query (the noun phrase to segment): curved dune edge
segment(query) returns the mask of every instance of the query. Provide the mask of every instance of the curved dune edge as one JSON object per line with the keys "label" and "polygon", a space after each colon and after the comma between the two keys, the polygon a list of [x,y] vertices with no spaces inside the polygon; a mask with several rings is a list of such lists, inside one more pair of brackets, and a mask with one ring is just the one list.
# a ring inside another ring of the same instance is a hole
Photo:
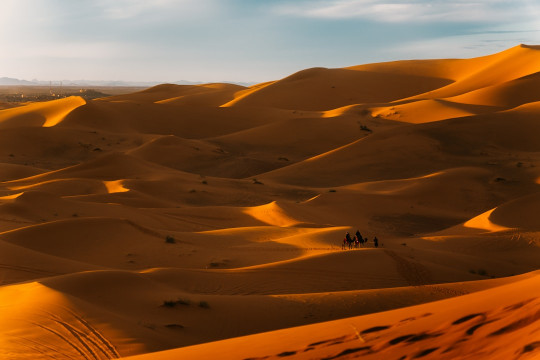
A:
{"label": "curved dune edge", "polygon": [[6,110],[0,111],[0,126],[3,128],[16,126],[15,120],[19,123],[26,123],[32,126],[52,127],[57,125],[62,122],[67,115],[77,108],[86,104],[86,102],[83,98],[76,96],[71,96],[71,97],[40,103],[34,103],[24,106]]}
{"label": "curved dune edge", "polygon": [[[461,357],[514,359],[537,356],[538,272],[540,252],[540,141],[540,98],[538,92],[539,47],[518,46],[500,53],[473,59],[403,61],[363,65],[341,69],[308,68],[285,78],[247,88],[229,84],[178,85],[164,84],[135,93],[81,102],[78,97],[0,110],[0,319],[0,357],[42,360],[47,358],[104,359],[175,348],[167,357],[192,348],[178,348],[200,343],[196,354],[186,353],[179,358],[219,358],[223,349],[230,358],[297,358],[452,359]],[[353,249],[341,249],[345,232],[355,233],[358,228],[368,243]],[[208,342],[277,329],[283,330],[219,343]],[[398,310],[389,310],[452,297],[446,301]],[[491,287],[481,295],[460,296]]]}
{"label": "curved dune edge", "polygon": [[19,192],[21,193],[17,193],[10,195],[2,196],[1,195],[0,200],[11,200],[15,199],[24,194],[24,192]]}
{"label": "curved dune edge", "polygon": [[[242,359],[253,358],[278,359],[285,357],[294,359],[353,358],[377,359],[386,358],[421,357],[427,359],[454,359],[466,355],[471,358],[479,358],[487,354],[492,359],[506,359],[521,355],[525,358],[539,354],[540,347],[529,334],[534,333],[539,319],[540,274],[533,272],[524,280],[517,278],[513,283],[468,295],[398,310],[265,333],[156,353],[124,358],[131,360],[198,358]],[[497,302],[488,302],[489,298],[497,298]]]}
{"label": "curved dune edge", "polygon": [[242,100],[252,94],[268,86],[272,85],[275,82],[273,81],[263,83],[252,86],[247,89],[239,91],[240,92],[235,93],[234,98],[234,99],[226,103],[221,105],[220,107],[230,107],[235,105]]}
{"label": "curved dune edge", "polygon": [[256,207],[248,208],[244,210],[244,213],[249,215],[256,219],[261,221],[267,224],[282,227],[288,227],[296,225],[301,222],[293,218],[286,214],[284,210],[278,205],[276,201],[263,205]]}
{"label": "curved dune edge", "polygon": [[497,209],[495,208],[479,215],[468,221],[463,224],[464,227],[476,229],[485,230],[491,232],[495,232],[513,230],[509,228],[495,224],[489,220],[492,213]]}
{"label": "curved dune edge", "polygon": [[127,192],[131,190],[123,185],[125,180],[114,180],[112,181],[103,181],[104,184],[109,194],[116,193]]}

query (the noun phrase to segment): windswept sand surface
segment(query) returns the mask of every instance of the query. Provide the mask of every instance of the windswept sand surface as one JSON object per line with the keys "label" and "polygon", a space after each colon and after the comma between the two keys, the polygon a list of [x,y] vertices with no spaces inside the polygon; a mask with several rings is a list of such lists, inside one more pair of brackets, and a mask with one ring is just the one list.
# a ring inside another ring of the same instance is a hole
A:
{"label": "windswept sand surface", "polygon": [[[162,85],[139,92],[88,101],[75,97],[0,110],[0,359],[109,359],[133,356],[133,360],[204,359],[534,359],[540,357],[540,86],[540,47],[520,45],[497,54],[473,59],[405,61],[363,65],[340,69],[309,68],[280,80],[246,88],[232,84]],[[341,250],[344,232],[355,233],[358,228],[369,244],[352,250]],[[373,237],[379,238],[379,248],[374,248]]]}

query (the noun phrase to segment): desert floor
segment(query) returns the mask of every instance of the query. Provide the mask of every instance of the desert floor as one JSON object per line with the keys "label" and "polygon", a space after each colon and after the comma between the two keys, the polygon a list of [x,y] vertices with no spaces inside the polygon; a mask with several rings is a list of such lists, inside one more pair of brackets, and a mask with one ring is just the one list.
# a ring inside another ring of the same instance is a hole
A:
{"label": "desert floor", "polygon": [[[161,85],[138,92],[90,100],[73,97],[0,109],[0,359],[8,359],[194,359],[476,359],[534,359],[540,357],[540,83],[540,47],[522,45],[481,58],[404,61],[370,64],[337,69],[316,68],[304,70],[285,78],[247,88],[233,84]],[[358,231],[370,241],[350,250],[341,248],[345,233]]]}

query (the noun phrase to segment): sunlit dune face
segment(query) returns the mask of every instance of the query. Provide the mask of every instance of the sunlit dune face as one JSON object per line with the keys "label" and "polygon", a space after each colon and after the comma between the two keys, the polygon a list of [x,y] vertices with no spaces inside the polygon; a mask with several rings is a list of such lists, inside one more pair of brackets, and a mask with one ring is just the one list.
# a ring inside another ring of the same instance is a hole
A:
{"label": "sunlit dune face", "polygon": [[127,188],[123,185],[124,180],[117,180],[113,181],[103,181],[103,182],[106,187],[109,194],[114,193],[116,193],[127,192],[131,190]]}
{"label": "sunlit dune face", "polygon": [[128,94],[117,88],[118,95],[86,102],[77,96],[40,103],[30,103],[0,111],[0,360],[9,359],[266,359],[515,359],[538,358],[540,351],[540,219],[540,173],[538,167],[540,116],[540,51],[520,48],[478,59],[408,61],[370,64],[352,69],[306,69],[281,80],[246,87],[232,84],[161,85]]}
{"label": "sunlit dune face", "polygon": [[352,104],[354,105],[349,105],[330,110],[322,112],[322,118],[327,118],[338,117],[344,115],[350,110],[356,106],[356,104]]}
{"label": "sunlit dune face", "polygon": [[490,214],[497,208],[494,208],[473,218],[465,223],[464,226],[469,228],[480,229],[492,232],[504,231],[511,230],[511,228],[509,228],[495,224],[490,221]]}
{"label": "sunlit dune face", "polygon": [[[87,318],[87,314],[80,310],[65,294],[36,282],[12,286],[0,288],[0,315],[2,319],[0,326],[0,359],[41,359],[62,357],[72,359],[81,358],[106,359],[119,358],[120,354],[114,345],[95,327],[94,322]],[[115,329],[109,329],[106,335],[111,336],[125,337],[124,333]],[[23,332],[14,329],[22,328],[28,324],[32,324]]]}
{"label": "sunlit dune face", "polygon": [[0,200],[10,200],[15,199],[22,195],[24,193],[22,192],[14,194],[1,197],[0,196]]}
{"label": "sunlit dune face", "polygon": [[47,114],[45,122],[41,127],[52,127],[58,124],[63,121],[66,116],[76,108],[86,104],[85,100],[81,98],[77,97],[69,100],[69,98],[64,100],[65,104],[63,107],[57,108],[52,114]]}
{"label": "sunlit dune face", "polygon": [[251,87],[245,90],[238,91],[234,96],[234,99],[226,103],[221,105],[220,107],[229,107],[233,106],[239,102],[241,100],[245,98],[259,90],[260,90],[274,83],[274,81],[270,81],[270,82],[259,84]]}
{"label": "sunlit dune face", "polygon": [[275,201],[264,205],[248,208],[243,211],[245,214],[249,215],[258,220],[264,223],[271,225],[283,227],[293,226],[300,223],[299,222],[286,214],[284,210],[279,207]]}
{"label": "sunlit dune face", "polygon": [[21,126],[19,125],[30,126],[52,127],[63,121],[67,115],[77,108],[87,103],[82,97],[71,96],[71,97],[45,102],[32,103],[28,105],[5,110],[0,115],[0,122],[5,128]]}

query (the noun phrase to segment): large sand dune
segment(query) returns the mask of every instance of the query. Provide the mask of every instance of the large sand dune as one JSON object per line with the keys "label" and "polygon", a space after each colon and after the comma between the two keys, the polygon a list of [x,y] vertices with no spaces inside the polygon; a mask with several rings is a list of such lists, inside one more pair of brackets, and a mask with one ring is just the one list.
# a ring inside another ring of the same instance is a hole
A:
{"label": "large sand dune", "polygon": [[[480,58],[388,62],[337,69],[309,68],[282,79],[246,88],[232,84],[160,85],[140,92],[87,101],[74,97],[0,110],[0,359],[109,359],[132,356],[136,359],[360,359],[532,359],[540,356],[539,276],[540,262],[540,93],[539,88],[540,48],[523,45]],[[351,250],[342,248],[344,234],[358,229],[369,242]]]}

